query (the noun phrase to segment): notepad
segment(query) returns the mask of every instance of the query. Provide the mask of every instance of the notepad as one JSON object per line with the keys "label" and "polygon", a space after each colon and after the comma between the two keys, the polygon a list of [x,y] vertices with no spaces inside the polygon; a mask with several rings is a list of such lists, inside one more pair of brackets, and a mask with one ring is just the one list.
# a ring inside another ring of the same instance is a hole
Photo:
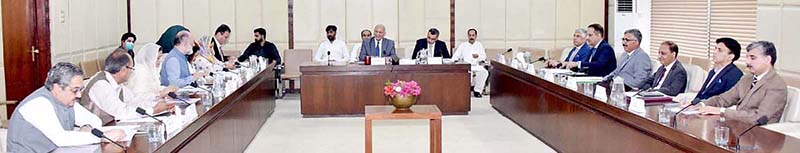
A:
{"label": "notepad", "polygon": [[125,133],[126,137],[120,141],[131,141],[136,132],[138,127],[140,127],[137,125],[131,125],[127,126],[108,126],[98,127],[97,129],[104,132],[115,129],[117,129],[121,130]]}

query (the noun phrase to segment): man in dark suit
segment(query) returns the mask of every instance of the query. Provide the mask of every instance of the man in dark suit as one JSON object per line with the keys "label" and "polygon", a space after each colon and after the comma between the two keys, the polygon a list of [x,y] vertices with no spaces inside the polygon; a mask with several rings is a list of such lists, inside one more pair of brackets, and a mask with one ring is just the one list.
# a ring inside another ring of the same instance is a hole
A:
{"label": "man in dark suit", "polygon": [[743,75],[743,72],[732,63],[738,59],[739,59],[741,47],[737,41],[731,38],[720,38],[716,40],[717,45],[715,49],[712,53],[712,59],[714,62],[714,67],[709,73],[701,89],[695,98],[700,99],[706,99],[720,94],[732,88],[740,79]]}
{"label": "man in dark suit", "polygon": [[230,27],[229,26],[225,24],[221,24],[216,30],[213,37],[211,41],[214,54],[214,57],[219,61],[225,62],[229,61],[230,56],[228,56],[224,55],[224,53],[221,49],[221,45],[224,45],[228,43],[231,31]]}
{"label": "man in dark suit", "polygon": [[675,96],[679,94],[684,92],[686,88],[687,76],[686,71],[682,65],[677,59],[677,57],[679,50],[678,45],[671,41],[666,41],[661,44],[658,53],[659,53],[658,58],[659,62],[662,64],[654,74],[644,83],[640,89],[648,88],[652,88],[657,91],[670,96]]}
{"label": "man in dark suit", "polygon": [[[760,118],[765,116],[769,119],[768,123],[775,123],[779,121],[782,116],[787,100],[787,87],[783,78],[778,74],[774,68],[777,58],[777,52],[773,43],[765,41],[759,41],[748,44],[746,58],[747,70],[751,72],[743,77],[732,89],[721,94],[703,101],[699,110],[701,114],[719,114],[726,118],[752,123]],[[738,106],[735,108],[728,108],[732,106]]]}
{"label": "man in dark suit", "polygon": [[[439,34],[440,34],[437,28],[432,28],[428,30],[427,36],[428,37],[417,40],[413,51],[412,58],[412,59],[416,59],[420,50],[427,49],[428,49],[428,57],[434,57],[451,58],[451,56],[447,48],[446,44],[442,41],[438,40]],[[432,52],[434,53],[429,53]],[[434,56],[429,56],[432,55]]]}
{"label": "man in dark suit", "polygon": [[603,77],[609,74],[616,69],[617,65],[616,59],[613,48],[604,40],[603,32],[604,30],[602,26],[598,24],[592,24],[588,26],[587,40],[589,44],[592,48],[591,49],[591,53],[588,62],[584,62],[580,61],[576,62],[566,62],[566,68],[570,69],[574,68],[578,68],[586,71],[587,75],[592,76],[596,76]]}

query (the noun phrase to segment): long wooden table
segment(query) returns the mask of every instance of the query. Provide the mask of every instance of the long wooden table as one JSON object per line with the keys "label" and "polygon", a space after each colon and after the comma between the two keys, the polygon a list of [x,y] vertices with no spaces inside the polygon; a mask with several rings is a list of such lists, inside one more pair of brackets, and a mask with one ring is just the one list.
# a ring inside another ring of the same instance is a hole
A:
{"label": "long wooden table", "polygon": [[[266,121],[274,111],[275,107],[275,89],[276,85],[275,80],[274,73],[270,68],[261,72],[238,88],[234,92],[212,106],[209,109],[204,107],[200,104],[196,104],[198,115],[191,123],[187,125],[179,132],[162,144],[149,142],[148,138],[146,134],[139,134],[135,135],[127,152],[131,153],[138,152],[179,152],[202,153],[243,152],[247,147]],[[117,147],[112,145],[104,145],[103,149],[111,147]]]}
{"label": "long wooden table", "polygon": [[390,104],[383,92],[383,88],[387,80],[414,80],[420,84],[422,94],[418,97],[417,104],[422,105],[426,104],[437,105],[443,114],[467,114],[470,109],[470,89],[469,64],[416,65],[370,65],[340,64],[329,66],[325,63],[308,62],[300,65],[301,77],[301,114],[305,117],[315,117],[337,115],[364,115],[364,105],[385,105]]}
{"label": "long wooden table", "polygon": [[[657,111],[660,106],[647,106],[648,113],[643,117],[605,103],[524,72],[496,62],[492,62],[491,92],[490,103],[495,109],[558,152],[698,152],[702,153],[719,152],[735,152],[731,149],[714,145],[714,126],[721,125],[729,127],[731,132],[729,146],[735,146],[736,135],[744,130],[752,124],[729,119],[722,122],[718,121],[719,116],[684,115],[678,117],[678,126],[674,128],[657,122]],[[741,152],[800,152],[799,147],[791,147],[800,144],[800,140],[761,127],[757,127],[741,137],[741,146],[758,146],[756,150],[745,150]]]}

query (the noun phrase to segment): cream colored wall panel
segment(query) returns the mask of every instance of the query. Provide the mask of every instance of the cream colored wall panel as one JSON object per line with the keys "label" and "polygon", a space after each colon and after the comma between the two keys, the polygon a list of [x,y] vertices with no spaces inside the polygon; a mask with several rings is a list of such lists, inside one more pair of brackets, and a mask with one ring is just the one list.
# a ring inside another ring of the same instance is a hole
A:
{"label": "cream colored wall panel", "polygon": [[425,0],[400,0],[399,3],[399,11],[402,12],[399,16],[398,19],[401,24],[399,26],[399,36],[395,35],[394,38],[396,42],[398,47],[406,48],[413,47],[416,40],[425,36],[425,32],[427,31],[425,15]]}
{"label": "cream colored wall panel", "polygon": [[399,6],[398,0],[373,0],[372,6],[373,14],[373,24],[384,24],[386,27],[386,37],[396,41],[405,39],[403,37],[399,37],[400,26],[399,25]]}
{"label": "cream colored wall panel", "polygon": [[[348,42],[347,36],[346,35],[350,33],[347,28],[346,11],[347,7],[346,6],[345,0],[321,0],[320,10],[320,19],[321,27],[316,31],[322,38],[320,42],[327,40],[326,35],[325,28],[330,24],[336,25],[337,31],[336,39]],[[357,38],[353,40],[357,40]]]}
{"label": "cream colored wall panel", "polygon": [[[372,23],[372,13],[371,0],[346,0],[345,3],[347,9],[345,9],[346,23],[347,27],[339,27],[339,29],[347,29],[348,33],[339,33],[338,35],[345,36],[348,44],[355,43],[361,43],[360,36],[360,32],[364,29],[368,29],[374,34],[373,28],[375,24]],[[406,0],[409,1],[414,1],[412,0]],[[402,7],[402,5],[399,6]]]}
{"label": "cream colored wall panel", "polygon": [[555,38],[560,39],[571,39],[575,29],[583,26],[580,24],[581,18],[581,12],[580,8],[581,0],[558,0],[556,6],[557,6],[556,11],[556,22]]}
{"label": "cream colored wall panel", "polygon": [[[485,40],[505,40],[506,34],[506,11],[501,11],[506,8],[506,0],[481,0],[481,23],[480,25],[481,29],[486,29],[485,32],[481,32],[481,38]],[[485,48],[504,48],[511,47],[504,44],[494,43],[489,43]]]}
{"label": "cream colored wall panel", "polygon": [[478,39],[481,40],[484,30],[480,28],[481,15],[481,11],[480,0],[456,0],[455,2],[457,7],[455,7],[456,14],[455,15],[456,24],[455,25],[456,30],[455,31],[456,45],[460,44],[467,41],[467,31],[470,27],[474,27],[478,32]]}
{"label": "cream colored wall panel", "polygon": [[[183,24],[184,13],[183,15],[184,4],[182,0],[156,0],[156,9],[157,13],[156,18],[156,25],[161,29],[159,33],[163,32],[166,28],[172,25],[179,24]],[[193,31],[192,27],[187,27]]]}
{"label": "cream colored wall panel", "polygon": [[[581,20],[580,24],[583,28],[593,23],[598,23],[603,24],[604,22],[604,1],[602,0],[581,0],[579,13],[580,11],[580,19]],[[609,5],[613,5],[614,0],[610,0]],[[613,11],[613,8],[608,10]],[[613,23],[614,22],[609,22],[609,24]],[[613,17],[613,14],[609,15]],[[609,21],[614,21],[610,19],[609,19]]]}
{"label": "cream colored wall panel", "polygon": [[138,44],[151,43],[157,41],[161,34],[167,27],[160,27],[156,24],[157,20],[156,16],[158,13],[156,9],[155,2],[157,0],[137,0],[135,1],[131,1],[131,22],[132,32],[137,35],[137,39],[138,46],[144,46]]}
{"label": "cream colored wall panel", "polygon": [[782,3],[783,2],[785,1],[783,0],[757,0],[757,3],[760,4],[774,5],[778,5]]}
{"label": "cream colored wall panel", "polygon": [[[262,16],[262,25],[259,25],[259,27],[267,27],[269,31],[267,32],[268,39],[277,45],[279,49],[288,49],[288,1],[284,0],[273,0],[269,1],[262,1],[262,10],[264,14]],[[249,42],[252,41],[252,32],[255,27],[250,27],[245,29],[240,29],[239,31],[243,32],[242,35],[250,35],[249,39],[239,41]]]}
{"label": "cream colored wall panel", "polygon": [[[70,36],[69,29],[66,18],[69,14],[69,6],[67,0],[51,0],[50,3],[50,15],[51,19],[50,23],[51,39],[51,55],[54,58],[61,53],[67,52],[69,45]],[[62,21],[62,19],[62,12],[64,17]]]}
{"label": "cream colored wall panel", "polygon": [[320,0],[294,0],[294,28],[295,48],[304,49],[316,48],[319,45],[317,44],[322,38],[318,29],[322,26],[320,22]]}
{"label": "cream colored wall panel", "polygon": [[[555,0],[545,0],[541,1],[533,1],[532,7],[538,8],[531,12],[532,14],[531,19],[533,23],[531,29],[532,39],[536,40],[530,47],[547,48],[553,47],[553,39],[557,38],[557,30],[556,28],[560,21],[556,19],[557,8],[557,4]],[[550,39],[550,42],[546,43],[540,43],[540,41],[545,41]],[[511,29],[506,31],[512,31]]]}
{"label": "cream colored wall panel", "polygon": [[[800,5],[800,0],[782,0],[783,4],[786,5]],[[761,0],[759,0],[758,3],[761,3]],[[780,0],[776,0],[774,1],[778,1]]]}
{"label": "cream colored wall panel", "polygon": [[[782,16],[783,23],[782,27],[782,31],[783,35],[781,37],[782,42],[788,42],[786,43],[776,44],[778,51],[778,59],[776,64],[780,68],[784,70],[791,71],[796,73],[800,73],[800,64],[793,60],[787,60],[787,57],[800,57],[800,52],[796,52],[800,50],[800,46],[795,43],[787,43],[790,42],[799,42],[800,38],[794,35],[800,33],[800,29],[796,29],[800,26],[800,22],[796,22],[796,19],[800,18],[800,8],[791,7],[787,7],[783,9]],[[775,41],[775,39],[766,39],[769,41]]]}
{"label": "cream colored wall panel", "polygon": [[[240,48],[244,49],[248,43],[252,42],[254,38],[252,32],[252,28],[263,26],[262,19],[263,12],[262,5],[263,1],[259,0],[235,0],[235,20],[230,22],[226,22],[233,30],[237,31],[230,38],[229,43],[237,45],[228,45],[223,48],[225,50],[232,50]],[[214,30],[222,23],[211,23],[213,29],[209,32],[213,34]]]}
{"label": "cream colored wall panel", "polygon": [[215,23],[210,23],[209,12],[210,7],[209,0],[183,0],[183,4],[187,5],[186,9],[183,9],[183,25],[190,28],[193,35],[198,38],[201,36],[212,35],[213,31],[219,23],[213,24]]}
{"label": "cream colored wall panel", "polygon": [[100,46],[119,45],[121,35],[125,32],[127,32],[127,26],[121,28],[121,25],[127,25],[126,14],[122,14],[119,10],[120,10],[119,5],[122,1],[97,0],[94,4],[95,5],[94,9],[95,23],[96,29],[90,31],[95,32],[96,36],[96,46]]}
{"label": "cream colored wall panel", "polygon": [[757,40],[769,40],[774,42],[779,46],[784,43],[780,43],[781,41],[783,29],[782,26],[782,12],[780,8],[776,7],[759,7],[757,11],[757,19],[758,21],[756,25]]}
{"label": "cream colored wall panel", "polygon": [[[450,42],[450,2],[446,0],[441,0],[433,1],[427,0],[429,1],[425,1],[425,16],[426,30],[432,27],[436,27],[440,32],[439,40],[444,41],[448,47],[448,51],[451,45]],[[423,33],[423,37],[427,36],[427,30]]]}
{"label": "cream colored wall panel", "polygon": [[[237,37],[239,29],[234,25],[236,20],[236,1],[211,0],[208,0],[209,6],[209,16],[208,14],[209,21],[208,26],[209,30],[206,30],[210,33],[218,27],[221,23],[226,23],[230,25],[234,34],[230,37],[232,37],[234,41]],[[252,14],[256,14],[256,12],[252,12]],[[195,30],[192,28],[193,32]]]}
{"label": "cream colored wall panel", "polygon": [[[533,6],[542,7],[552,7],[555,5],[547,4],[548,2],[521,0],[507,0],[506,9],[506,39],[511,41],[520,40],[527,40],[536,37],[540,37],[546,33],[552,33],[552,29],[547,28],[547,30],[531,26],[533,22],[550,24],[552,18],[553,12],[546,10],[553,10],[551,9],[529,9]],[[525,44],[520,44],[520,42],[514,42],[512,46],[519,46],[521,45],[526,46],[530,45],[529,43]],[[531,33],[535,30],[534,34]],[[546,0],[549,1],[553,0]]]}
{"label": "cream colored wall panel", "polygon": [[93,23],[88,23],[90,17],[91,18],[95,16],[89,14],[88,11],[90,9],[76,9],[82,7],[87,6],[92,2],[84,1],[69,1],[69,6],[70,14],[67,18],[67,26],[69,29],[70,34],[67,43],[70,44],[67,49],[64,53],[67,53],[80,50],[84,47],[89,45],[88,42],[87,37],[93,37],[93,33],[90,33],[86,27],[90,24],[95,24]]}

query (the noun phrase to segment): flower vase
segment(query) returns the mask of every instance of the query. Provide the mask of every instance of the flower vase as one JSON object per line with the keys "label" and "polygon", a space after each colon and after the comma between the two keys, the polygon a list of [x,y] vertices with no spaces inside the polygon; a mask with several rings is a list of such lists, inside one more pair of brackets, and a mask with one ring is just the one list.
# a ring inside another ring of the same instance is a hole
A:
{"label": "flower vase", "polygon": [[411,106],[415,104],[417,99],[417,96],[397,96],[393,97],[390,97],[390,102],[396,109],[401,110],[408,110]]}

